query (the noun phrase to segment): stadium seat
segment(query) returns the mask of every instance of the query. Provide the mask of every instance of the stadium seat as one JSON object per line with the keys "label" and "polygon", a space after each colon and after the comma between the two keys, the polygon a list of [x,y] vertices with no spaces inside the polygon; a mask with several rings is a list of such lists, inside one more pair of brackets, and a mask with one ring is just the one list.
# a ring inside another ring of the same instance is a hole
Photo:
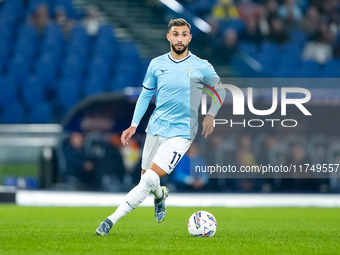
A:
{"label": "stadium seat", "polygon": [[27,63],[27,61],[24,56],[20,55],[15,55],[14,58],[10,60],[8,70],[9,68],[9,74],[16,80],[14,81],[19,83],[23,82],[27,75],[28,75],[29,67]]}
{"label": "stadium seat", "polygon": [[[9,29],[14,29],[17,24],[22,12],[21,9],[18,9],[10,7],[8,8],[3,8],[0,12],[0,19],[2,24],[6,24],[6,27]],[[10,1],[5,1],[8,2]]]}
{"label": "stadium seat", "polygon": [[119,52],[121,61],[139,61],[139,55],[138,50],[134,42],[121,42],[119,46]]}
{"label": "stadium seat", "polygon": [[49,88],[53,87],[54,83],[55,83],[57,66],[58,66],[52,55],[48,54],[43,54],[37,62],[35,69],[35,74],[36,74],[38,78],[44,85],[45,86]]}
{"label": "stadium seat", "polygon": [[0,77],[0,86],[1,90],[0,97],[0,104],[3,106],[1,107],[6,107],[7,104],[17,100],[18,98],[18,89],[17,85],[12,77],[8,75],[4,75]]}
{"label": "stadium seat", "polygon": [[243,52],[254,58],[256,58],[258,54],[258,46],[254,43],[244,41],[240,41],[242,42],[239,42],[239,49]]}
{"label": "stadium seat", "polygon": [[108,40],[115,40],[115,35],[114,28],[110,25],[104,25],[100,26],[98,31],[97,38],[97,39],[100,38],[106,38]]}
{"label": "stadium seat", "polygon": [[299,56],[299,54],[287,53],[282,53],[278,67],[274,70],[273,75],[274,77],[279,78],[292,78],[296,77],[297,73],[297,71],[299,68],[301,64],[301,60]]}
{"label": "stadium seat", "polygon": [[57,91],[58,101],[59,105],[65,110],[63,111],[67,111],[70,109],[80,101],[80,92],[79,83],[76,81],[68,80],[64,80],[60,82],[60,83],[57,87]]}
{"label": "stadium seat", "polygon": [[280,47],[276,44],[272,42],[267,41],[262,44],[257,55],[257,56],[256,60],[260,62],[263,68],[263,75],[266,77],[271,77],[274,72],[278,67],[279,62],[277,56],[279,56],[281,52],[281,51]]}
{"label": "stadium seat", "polygon": [[92,78],[88,80],[84,83],[84,95],[85,97],[93,95],[98,94],[105,92],[105,83],[101,80],[94,78]]}
{"label": "stadium seat", "polygon": [[31,63],[35,60],[37,51],[37,44],[36,42],[27,40],[27,41],[22,39],[22,40],[17,41],[14,50],[14,55],[19,55],[23,56],[27,64],[33,64]]}
{"label": "stadium seat", "polygon": [[224,34],[224,32],[230,29],[234,29],[239,36],[245,29],[245,24],[243,20],[239,19],[233,19],[228,21],[227,22],[223,21],[218,22],[218,26],[220,31],[223,31],[220,33]]}
{"label": "stadium seat", "polygon": [[3,8],[13,7],[14,8],[22,8],[23,2],[22,0],[12,0],[10,1],[4,1],[4,6]]}
{"label": "stadium seat", "polygon": [[40,56],[47,55],[51,56],[56,65],[59,66],[62,58],[63,50],[63,45],[56,44],[52,43],[53,44],[43,44],[41,49]]}
{"label": "stadium seat", "polygon": [[12,40],[13,34],[13,30],[8,28],[8,27],[4,22],[3,24],[0,18],[0,37],[1,39],[0,44],[1,42],[2,46],[4,45],[8,46],[8,44],[13,43]]}
{"label": "stadium seat", "polygon": [[110,92],[111,91],[115,91],[119,92],[123,91],[126,87],[133,87],[140,86],[140,84],[138,84],[139,78],[139,65],[135,65],[131,63],[127,62],[125,62],[120,64],[117,68],[114,76],[109,85]]}
{"label": "stadium seat", "polygon": [[[2,41],[0,41],[0,73],[2,73],[2,72],[7,65],[9,56],[8,55],[10,47],[6,42]],[[0,36],[1,38],[1,33]]]}
{"label": "stadium seat", "polygon": [[97,78],[102,80],[106,80],[109,74],[110,68],[110,63],[103,57],[99,56],[95,56],[89,64],[87,70],[88,68],[88,76],[93,77],[97,77]]}
{"label": "stadium seat", "polygon": [[318,78],[320,75],[320,69],[319,65],[316,61],[310,60],[306,61],[303,61],[301,64],[300,70],[298,70],[297,75],[298,78]]}
{"label": "stadium seat", "polygon": [[36,11],[40,5],[44,5],[44,4],[48,6],[50,6],[50,5],[53,0],[30,0],[29,2],[28,0],[27,12],[26,10],[26,15],[30,15]]}
{"label": "stadium seat", "polygon": [[307,38],[307,36],[302,30],[298,29],[292,29],[290,32],[290,41],[297,44],[301,46],[306,42]]}
{"label": "stadium seat", "polygon": [[46,102],[39,102],[41,103],[33,104],[31,107],[29,112],[28,119],[30,123],[34,123],[45,124],[52,123],[52,113],[51,106]]}
{"label": "stadium seat", "polygon": [[16,101],[13,101],[6,105],[6,106],[3,110],[2,119],[2,123],[11,124],[16,124],[25,123],[26,121],[26,114],[25,110],[23,106],[20,102]]}
{"label": "stadium seat", "polygon": [[47,45],[51,45],[56,46],[61,45],[64,39],[63,31],[62,31],[60,26],[56,24],[50,24],[46,26],[44,36],[44,44]]}
{"label": "stadium seat", "polygon": [[27,78],[26,82],[22,85],[22,94],[23,100],[28,107],[30,108],[37,103],[45,101],[46,90],[45,89],[43,84],[38,78],[36,75],[32,75]]}
{"label": "stadium seat", "polygon": [[75,13],[74,8],[72,2],[72,0],[53,0],[52,8],[53,12],[53,16],[55,14],[58,9],[58,8],[62,7],[64,8],[66,13],[68,17],[69,18],[73,18]]}
{"label": "stadium seat", "polygon": [[117,45],[112,45],[112,46],[106,43],[102,44],[100,43],[96,43],[93,48],[93,56],[96,57],[98,56],[99,57],[105,58],[105,61],[109,63],[120,61],[119,60],[118,56],[117,58],[118,52],[118,50]]}
{"label": "stadium seat", "polygon": [[35,27],[31,24],[29,23],[25,23],[19,28],[18,35],[18,40],[27,40],[30,42],[28,43],[35,42],[36,42],[38,38],[38,34]]}
{"label": "stadium seat", "polygon": [[199,16],[204,16],[210,14],[212,8],[216,2],[216,0],[195,0],[197,1],[192,1],[189,7],[192,12]]}
{"label": "stadium seat", "polygon": [[80,44],[81,43],[88,44],[90,39],[87,33],[87,31],[85,27],[79,23],[73,27],[73,28],[70,33],[70,43],[76,43]]}
{"label": "stadium seat", "polygon": [[333,59],[328,61],[327,61],[324,66],[320,74],[320,77],[327,78],[340,78],[340,60],[338,59]]}
{"label": "stadium seat", "polygon": [[68,57],[64,63],[63,62],[61,70],[62,74],[62,78],[68,80],[80,81],[81,77],[82,79],[84,68],[84,62],[80,60],[78,55],[70,55],[72,56],[68,56]]}

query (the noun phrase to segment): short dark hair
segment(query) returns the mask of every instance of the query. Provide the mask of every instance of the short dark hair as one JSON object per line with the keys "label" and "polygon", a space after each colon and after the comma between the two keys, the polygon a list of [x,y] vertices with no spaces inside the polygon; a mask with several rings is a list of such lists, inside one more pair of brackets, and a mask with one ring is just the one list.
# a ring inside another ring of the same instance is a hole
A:
{"label": "short dark hair", "polygon": [[184,19],[183,18],[179,18],[177,19],[171,19],[168,24],[168,31],[174,26],[188,26],[189,30],[191,29],[191,25]]}

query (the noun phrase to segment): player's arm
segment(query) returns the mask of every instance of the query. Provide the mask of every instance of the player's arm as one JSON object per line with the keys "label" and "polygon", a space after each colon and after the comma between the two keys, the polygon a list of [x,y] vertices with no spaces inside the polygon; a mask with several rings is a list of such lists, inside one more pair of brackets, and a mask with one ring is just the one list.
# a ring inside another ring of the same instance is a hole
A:
{"label": "player's arm", "polygon": [[143,87],[143,89],[137,101],[132,121],[131,126],[123,132],[121,137],[121,141],[123,145],[127,145],[131,137],[135,134],[137,127],[138,126],[148,107],[151,99],[154,93],[154,90],[147,89]]}
{"label": "player's arm", "polygon": [[226,94],[226,90],[223,88],[216,88],[215,85],[219,83],[220,83],[220,79],[216,73],[213,67],[208,62],[208,66],[205,70],[205,77],[209,77],[210,78],[205,78],[205,83],[209,85],[215,89],[216,93],[213,93],[214,100],[211,102],[217,102],[217,104],[212,103],[208,112],[202,123],[203,129],[202,134],[206,139],[214,130],[214,119],[221,106],[224,101]]}
{"label": "player's arm", "polygon": [[121,141],[123,145],[127,145],[131,137],[135,134],[137,127],[138,126],[148,107],[151,99],[154,93],[156,86],[156,81],[153,72],[152,62],[151,62],[146,73],[145,78],[143,84],[143,88],[141,93],[137,101],[135,108],[131,126],[122,133],[121,137]]}
{"label": "player's arm", "polygon": [[[216,102],[219,102],[217,104],[211,103],[210,109],[209,110],[205,118],[204,119],[202,124],[203,128],[202,134],[206,139],[214,130],[214,119],[217,113],[221,106],[220,100],[218,98],[216,94],[214,94],[214,98]],[[226,93],[225,89],[221,88],[215,88],[216,91],[221,100],[222,104],[224,100],[225,99]]]}

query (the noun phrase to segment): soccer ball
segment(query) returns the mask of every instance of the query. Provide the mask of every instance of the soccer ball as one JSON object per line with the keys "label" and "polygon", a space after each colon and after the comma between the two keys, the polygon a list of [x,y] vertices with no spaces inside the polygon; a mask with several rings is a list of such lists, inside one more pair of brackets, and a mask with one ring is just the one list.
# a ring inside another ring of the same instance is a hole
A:
{"label": "soccer ball", "polygon": [[204,211],[198,211],[193,214],[189,219],[187,227],[190,235],[195,236],[206,237],[210,237],[214,236],[217,230],[217,222],[215,218],[211,213]]}

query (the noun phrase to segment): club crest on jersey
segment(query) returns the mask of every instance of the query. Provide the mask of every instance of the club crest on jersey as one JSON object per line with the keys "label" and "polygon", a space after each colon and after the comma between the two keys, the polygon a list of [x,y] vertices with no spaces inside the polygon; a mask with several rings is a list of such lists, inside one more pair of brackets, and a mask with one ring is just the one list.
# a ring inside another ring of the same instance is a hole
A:
{"label": "club crest on jersey", "polygon": [[193,69],[185,68],[187,70],[189,78],[190,76],[191,78],[191,73],[197,69]]}

